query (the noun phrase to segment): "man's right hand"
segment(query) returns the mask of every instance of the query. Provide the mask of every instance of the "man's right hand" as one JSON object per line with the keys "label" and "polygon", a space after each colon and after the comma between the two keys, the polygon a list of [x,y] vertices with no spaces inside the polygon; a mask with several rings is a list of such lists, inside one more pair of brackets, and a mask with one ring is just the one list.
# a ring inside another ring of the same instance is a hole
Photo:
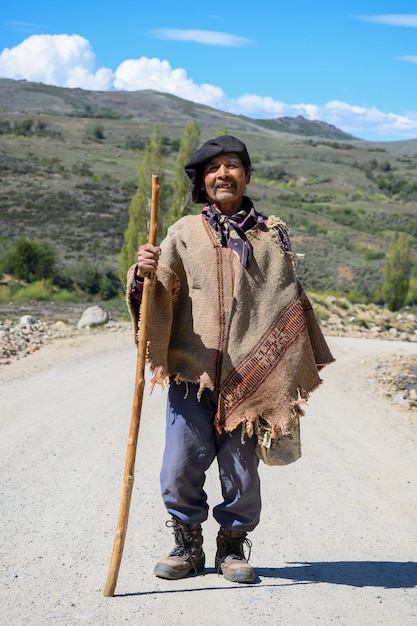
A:
{"label": "man's right hand", "polygon": [[137,278],[144,278],[146,274],[150,273],[151,274],[155,272],[157,268],[161,250],[158,246],[154,246],[148,243],[141,245],[137,253]]}

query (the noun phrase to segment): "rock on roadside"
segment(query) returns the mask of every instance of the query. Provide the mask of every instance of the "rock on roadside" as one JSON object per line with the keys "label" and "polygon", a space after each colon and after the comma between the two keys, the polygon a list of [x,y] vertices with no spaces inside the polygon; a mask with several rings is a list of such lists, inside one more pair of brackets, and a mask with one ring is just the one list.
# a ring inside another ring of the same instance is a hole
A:
{"label": "rock on roadside", "polygon": [[0,324],[0,365],[4,365],[9,363],[13,360],[26,356],[34,352],[53,339],[69,336],[74,330],[62,321],[58,321],[49,325],[29,315],[22,316],[15,327],[11,320],[7,320]]}
{"label": "rock on roadside", "polygon": [[112,316],[110,312],[105,310],[100,306],[95,305],[87,308],[83,313],[79,321],[78,320],[77,328],[79,329],[87,327],[103,325],[112,320]]}
{"label": "rock on roadside", "polygon": [[36,351],[53,340],[73,336],[88,331],[92,331],[98,327],[103,327],[111,331],[119,330],[123,327],[131,328],[130,322],[121,324],[114,321],[112,313],[97,305],[88,308],[83,312],[77,324],[68,324],[63,321],[44,322],[29,314],[23,315],[16,324],[10,318],[0,322],[0,366],[9,364]]}
{"label": "rock on roadside", "polygon": [[352,304],[345,298],[337,298],[333,296],[319,296],[313,293],[311,300],[324,332],[329,336],[346,336],[360,338],[374,338],[393,341],[417,342],[417,315],[410,310],[405,310],[401,313],[394,313],[373,304]]}
{"label": "rock on roadside", "polygon": [[394,403],[405,409],[413,411],[417,410],[417,356],[398,354],[394,354],[382,361],[369,362],[374,371],[375,381],[381,393],[387,397]]}

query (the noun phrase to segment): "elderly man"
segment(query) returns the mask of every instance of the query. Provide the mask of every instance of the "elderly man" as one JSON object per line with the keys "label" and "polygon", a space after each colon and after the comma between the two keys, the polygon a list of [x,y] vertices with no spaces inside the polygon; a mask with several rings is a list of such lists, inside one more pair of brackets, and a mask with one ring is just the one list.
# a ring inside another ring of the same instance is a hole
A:
{"label": "elderly man", "polygon": [[333,360],[295,273],[294,257],[285,224],[276,217],[266,217],[257,211],[244,192],[251,179],[251,161],[245,145],[235,137],[224,135],[207,141],[191,158],[185,169],[190,179],[193,201],[204,204],[201,214],[185,216],[172,226],[160,248],[145,244],[139,247],[136,264],[131,268],[128,279],[128,302],[136,330],[138,325],[142,281],[146,273],[156,273],[149,337],[149,363],[155,383],[169,383],[166,417],[166,440],[160,479],[162,497],[174,532],[175,546],[169,555],[156,563],[154,573],[160,578],[177,579],[204,571],[205,559],[201,524],[208,518],[207,496],[204,490],[205,474],[213,461],[217,460],[223,500],[212,509],[219,527],[215,567],[229,582],[254,583],[256,573],[243,552],[251,543],[246,535],[260,523],[261,502],[258,458],[255,452],[261,419],[267,422],[274,437],[289,434],[303,412],[299,404],[321,383],[317,370]]}

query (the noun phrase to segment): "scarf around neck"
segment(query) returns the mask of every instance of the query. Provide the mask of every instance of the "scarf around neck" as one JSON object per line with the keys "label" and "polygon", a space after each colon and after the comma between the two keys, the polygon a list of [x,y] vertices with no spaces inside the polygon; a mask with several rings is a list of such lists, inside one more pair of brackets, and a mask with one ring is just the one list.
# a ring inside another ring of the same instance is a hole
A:
{"label": "scarf around neck", "polygon": [[209,223],[212,228],[221,235],[222,241],[222,245],[232,250],[238,257],[244,267],[248,268],[252,253],[252,247],[246,236],[245,232],[255,226],[256,224],[265,220],[264,216],[257,212],[248,197],[244,196],[241,208],[231,216],[224,215],[213,205],[208,205],[203,208],[202,214]]}

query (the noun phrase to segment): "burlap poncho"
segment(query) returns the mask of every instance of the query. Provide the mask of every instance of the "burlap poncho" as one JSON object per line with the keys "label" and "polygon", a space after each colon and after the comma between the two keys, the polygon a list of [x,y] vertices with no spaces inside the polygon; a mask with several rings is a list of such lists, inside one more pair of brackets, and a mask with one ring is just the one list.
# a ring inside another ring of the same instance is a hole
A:
{"label": "burlap poncho", "polygon": [[[274,216],[245,233],[254,251],[248,270],[244,268],[235,254],[230,250],[221,246],[218,236],[201,215],[185,216],[171,227],[161,246],[162,252],[157,272],[151,308],[147,361],[153,374],[153,381],[163,385],[173,376],[176,380],[198,383],[201,391],[206,388],[219,390],[219,402],[215,422],[218,430],[232,431],[240,424],[250,432],[257,429],[260,415],[273,427],[273,437],[289,433],[295,423],[295,418],[303,413],[301,405],[321,381],[318,370],[333,359],[312,310],[311,305],[295,276],[294,253],[285,251],[274,225],[286,226]],[[128,279],[128,303],[136,331],[139,323],[139,303],[129,295],[134,272],[131,267]]]}

